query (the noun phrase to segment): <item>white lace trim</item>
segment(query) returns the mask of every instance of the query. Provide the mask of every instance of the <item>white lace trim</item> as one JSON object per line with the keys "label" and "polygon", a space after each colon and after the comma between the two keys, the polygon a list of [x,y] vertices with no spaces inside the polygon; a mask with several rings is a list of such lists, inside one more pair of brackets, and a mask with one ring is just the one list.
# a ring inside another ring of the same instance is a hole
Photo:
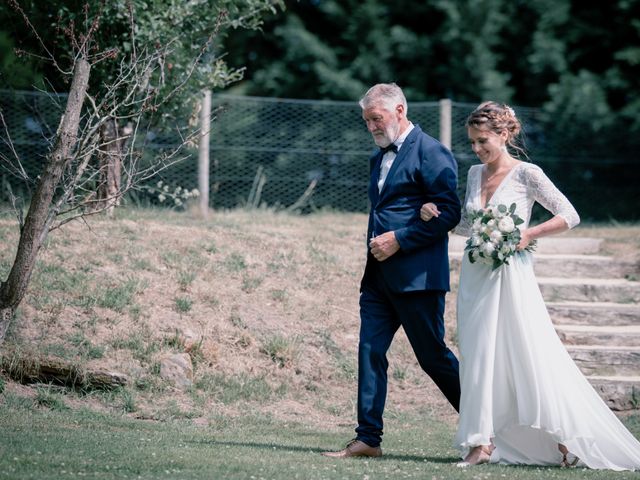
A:
{"label": "white lace trim", "polygon": [[578,213],[566,197],[552,182],[546,175],[539,166],[527,163],[518,171],[522,183],[527,186],[528,194],[554,215],[558,215],[564,219],[570,229],[579,224],[580,220]]}
{"label": "white lace trim", "polygon": [[[513,181],[525,186],[527,196],[540,204],[554,215],[560,216],[566,223],[569,229],[579,224],[580,220],[578,213],[566,197],[553,183],[546,175],[539,166],[529,163],[523,163],[514,167],[518,169],[511,178],[507,179],[503,187],[505,189],[514,188]],[[479,188],[479,176],[482,170],[482,165],[474,165],[468,170],[466,191],[461,221],[455,228],[454,233],[468,237],[471,233],[471,227],[467,219],[466,210],[475,204],[476,196],[480,196]],[[526,214],[527,223],[531,213],[529,210]]]}

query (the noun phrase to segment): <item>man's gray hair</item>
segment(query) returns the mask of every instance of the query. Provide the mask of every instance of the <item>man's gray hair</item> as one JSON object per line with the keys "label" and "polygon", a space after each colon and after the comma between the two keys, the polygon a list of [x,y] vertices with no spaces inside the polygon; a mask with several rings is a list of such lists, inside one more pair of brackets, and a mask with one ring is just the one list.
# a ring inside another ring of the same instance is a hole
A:
{"label": "man's gray hair", "polygon": [[405,115],[406,115],[408,108],[406,99],[402,90],[396,83],[380,83],[371,87],[359,101],[359,105],[363,110],[372,107],[381,107],[391,112],[395,111],[395,107],[399,104],[403,104]]}

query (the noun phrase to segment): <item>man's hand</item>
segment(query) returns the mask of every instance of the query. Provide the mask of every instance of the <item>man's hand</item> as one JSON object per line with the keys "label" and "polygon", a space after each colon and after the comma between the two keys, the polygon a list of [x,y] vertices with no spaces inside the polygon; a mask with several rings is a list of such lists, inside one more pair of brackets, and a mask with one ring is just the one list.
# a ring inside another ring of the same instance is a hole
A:
{"label": "man's hand", "polygon": [[437,207],[434,203],[429,202],[422,205],[420,212],[420,216],[423,221],[429,221],[434,217],[438,217],[440,213]]}
{"label": "man's hand", "polygon": [[382,234],[376,237],[372,238],[369,245],[370,245],[372,255],[380,262],[387,259],[400,250],[400,246],[396,239],[394,231],[390,231]]}

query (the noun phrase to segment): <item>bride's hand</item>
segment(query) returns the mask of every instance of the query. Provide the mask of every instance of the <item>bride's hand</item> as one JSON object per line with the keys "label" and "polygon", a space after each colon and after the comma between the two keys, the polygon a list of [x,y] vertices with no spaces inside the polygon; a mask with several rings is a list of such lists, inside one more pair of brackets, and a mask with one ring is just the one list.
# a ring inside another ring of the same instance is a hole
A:
{"label": "bride's hand", "polygon": [[521,237],[520,241],[516,247],[516,250],[521,251],[525,249],[534,239],[529,233],[528,229],[521,231]]}
{"label": "bride's hand", "polygon": [[440,213],[437,207],[434,203],[429,202],[421,206],[420,212],[420,216],[422,220],[427,221],[431,220],[434,217],[438,217]]}

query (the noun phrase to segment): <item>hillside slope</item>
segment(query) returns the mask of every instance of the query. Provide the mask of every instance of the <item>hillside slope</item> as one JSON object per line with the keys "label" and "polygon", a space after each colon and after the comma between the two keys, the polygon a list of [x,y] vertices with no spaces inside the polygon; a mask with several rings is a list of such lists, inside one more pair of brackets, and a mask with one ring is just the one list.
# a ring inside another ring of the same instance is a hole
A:
{"label": "hillside slope", "polygon": [[[281,418],[325,425],[350,424],[355,420],[359,283],[364,264],[366,215],[322,213],[304,217],[261,211],[240,211],[216,212],[205,222],[190,215],[158,211],[124,211],[116,221],[92,217],[88,225],[73,223],[52,234],[43,251],[27,296],[3,346],[5,389],[37,398],[56,394],[67,405],[122,411],[135,417],[152,419],[193,418],[203,423],[250,410]],[[453,420],[455,413],[418,366],[403,333],[399,331],[390,353],[390,387],[387,416],[402,410],[428,411]],[[127,375],[127,386],[114,392],[87,391],[40,384],[24,386],[8,378],[18,378],[27,361],[55,359],[88,371],[102,369]],[[194,368],[192,387],[180,388],[160,376],[162,360],[169,355],[187,352]],[[15,223],[0,219],[0,240],[4,246],[16,245]],[[5,279],[14,252],[9,247],[0,251],[0,272]],[[455,350],[452,307],[447,317],[449,338]]]}

